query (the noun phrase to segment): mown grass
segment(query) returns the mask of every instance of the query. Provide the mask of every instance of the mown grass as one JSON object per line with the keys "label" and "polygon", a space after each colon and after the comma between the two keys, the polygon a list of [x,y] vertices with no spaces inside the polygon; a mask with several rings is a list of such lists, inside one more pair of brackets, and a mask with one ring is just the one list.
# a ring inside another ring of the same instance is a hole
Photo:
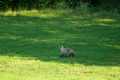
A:
{"label": "mown grass", "polygon": [[[38,10],[26,11],[17,11],[11,12],[13,11],[1,12],[0,15],[0,80],[62,80],[60,79],[69,80],[120,80],[120,16],[119,14],[103,12],[93,13],[87,13],[83,14],[84,12],[81,15],[81,12],[74,11],[70,9],[64,10],[66,9],[56,10],[51,10],[47,9],[49,10],[36,11]],[[68,59],[64,58],[60,58],[60,53],[58,50],[58,46],[59,46],[61,45],[72,48],[75,52],[76,53],[76,57],[75,59],[71,58]]]}

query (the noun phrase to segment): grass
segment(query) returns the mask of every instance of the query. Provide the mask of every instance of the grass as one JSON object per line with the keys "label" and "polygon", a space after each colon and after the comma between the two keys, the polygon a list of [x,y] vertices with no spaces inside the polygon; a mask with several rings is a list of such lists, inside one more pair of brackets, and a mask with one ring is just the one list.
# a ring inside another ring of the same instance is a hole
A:
{"label": "grass", "polygon": [[[13,11],[1,12],[0,15],[0,80],[63,80],[61,79],[68,80],[120,80],[120,24],[120,15],[118,14],[105,12],[89,13],[84,14],[80,12],[73,11],[70,9],[64,10],[66,9],[56,10],[51,10],[47,9],[49,10],[36,11],[38,10],[26,11],[27,10],[21,11]],[[64,58],[60,58],[60,53],[58,50],[58,46],[59,46],[62,45],[71,48],[75,51],[76,55],[76,59],[70,58],[68,59]]]}

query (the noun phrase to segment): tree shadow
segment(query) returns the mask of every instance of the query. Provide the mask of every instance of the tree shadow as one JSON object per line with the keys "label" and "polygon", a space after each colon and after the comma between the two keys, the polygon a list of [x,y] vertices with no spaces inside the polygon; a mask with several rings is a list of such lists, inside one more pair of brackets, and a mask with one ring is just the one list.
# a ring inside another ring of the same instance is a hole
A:
{"label": "tree shadow", "polygon": [[[88,18],[77,18],[71,19],[71,17],[62,17],[42,18],[37,17],[19,16],[8,16],[0,15],[0,55],[3,56],[9,56],[14,57],[12,56],[26,57],[29,59],[34,59],[32,57],[37,60],[45,61],[47,62],[51,61],[63,63],[67,63],[72,64],[77,63],[89,66],[95,65],[102,66],[119,66],[120,60],[120,34],[120,30],[119,32],[120,27],[119,20],[111,21],[101,21]],[[76,53],[76,57],[75,59],[71,58],[68,59],[64,58],[60,58],[60,53],[58,50],[58,46],[59,46],[61,45],[72,48],[75,52]]]}

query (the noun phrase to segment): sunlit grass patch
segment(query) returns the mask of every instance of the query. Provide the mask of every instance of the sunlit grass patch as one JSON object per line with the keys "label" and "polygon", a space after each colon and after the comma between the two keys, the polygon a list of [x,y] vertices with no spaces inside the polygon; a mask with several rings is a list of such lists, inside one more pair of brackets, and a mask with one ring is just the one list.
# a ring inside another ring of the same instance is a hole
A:
{"label": "sunlit grass patch", "polygon": [[13,39],[11,40],[21,39],[23,37],[21,36],[16,36],[7,34],[3,36],[0,36],[0,39]]}
{"label": "sunlit grass patch", "polygon": [[39,18],[43,17],[41,18],[48,18],[55,17],[64,16],[72,13],[72,9],[54,9],[56,10],[52,9],[46,9],[44,10],[45,9],[41,10],[37,11],[39,10],[29,10],[31,11],[25,10],[21,10],[15,11],[9,10],[5,12],[3,12],[0,14],[7,16],[27,16],[32,17]]}
{"label": "sunlit grass patch", "polygon": [[114,19],[97,19],[97,21],[99,21],[110,22],[112,21],[113,22],[116,20]]}
{"label": "sunlit grass patch", "polygon": [[102,45],[113,48],[117,48],[120,49],[120,46],[118,45],[112,45],[106,44],[102,44]]}

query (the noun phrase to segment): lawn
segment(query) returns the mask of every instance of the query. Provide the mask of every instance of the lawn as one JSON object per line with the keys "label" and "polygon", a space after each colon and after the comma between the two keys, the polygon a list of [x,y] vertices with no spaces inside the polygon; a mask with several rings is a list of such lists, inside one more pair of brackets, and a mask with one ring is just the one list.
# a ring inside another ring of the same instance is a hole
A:
{"label": "lawn", "polygon": [[[120,15],[118,14],[109,14],[104,12],[102,13],[88,13],[84,14],[73,12],[71,11],[73,10],[54,10],[38,11],[36,10],[28,11],[24,10],[26,11],[17,11],[11,12],[13,11],[1,12],[0,15],[0,80],[63,80],[116,80],[120,80]],[[71,57],[69,58],[60,58],[60,53],[58,50],[58,46],[62,46],[60,45],[71,48],[75,51],[76,55],[75,59]]]}

